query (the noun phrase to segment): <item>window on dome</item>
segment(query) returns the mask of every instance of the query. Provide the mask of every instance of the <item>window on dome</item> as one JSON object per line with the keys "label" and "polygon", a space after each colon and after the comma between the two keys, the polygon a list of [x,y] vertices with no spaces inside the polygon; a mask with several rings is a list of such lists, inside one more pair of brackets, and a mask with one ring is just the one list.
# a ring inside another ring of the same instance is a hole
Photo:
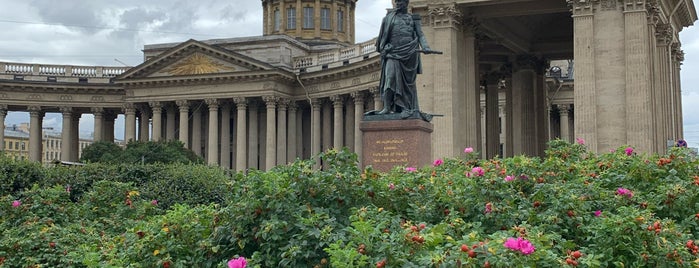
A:
{"label": "window on dome", "polygon": [[303,26],[304,29],[313,29],[314,27],[314,8],[312,7],[304,7],[303,10],[304,11]]}
{"label": "window on dome", "polygon": [[331,17],[331,12],[329,8],[322,8],[321,11],[321,29],[326,30],[330,30],[332,29],[330,15]]}
{"label": "window on dome", "polygon": [[344,30],[344,13],[342,10],[338,10],[337,13],[337,22],[338,32],[343,32]]}
{"label": "window on dome", "polygon": [[296,29],[296,8],[288,8],[287,11],[287,29]]}

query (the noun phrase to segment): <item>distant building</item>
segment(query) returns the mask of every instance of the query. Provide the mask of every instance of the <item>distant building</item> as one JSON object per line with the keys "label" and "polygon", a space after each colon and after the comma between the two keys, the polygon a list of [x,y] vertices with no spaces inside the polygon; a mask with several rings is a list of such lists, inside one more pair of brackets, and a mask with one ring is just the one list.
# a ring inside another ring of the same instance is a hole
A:
{"label": "distant building", "polygon": [[[20,160],[29,159],[29,154],[30,150],[29,145],[29,137],[30,137],[28,125],[27,123],[22,123],[18,125],[5,126],[4,135],[4,147],[5,155],[13,159]],[[60,159],[62,148],[61,132],[52,131],[52,129],[44,129],[42,140],[43,153],[41,162],[45,165],[49,165]],[[80,137],[78,144],[78,151],[77,160],[81,155],[83,149],[93,143],[92,137]]]}

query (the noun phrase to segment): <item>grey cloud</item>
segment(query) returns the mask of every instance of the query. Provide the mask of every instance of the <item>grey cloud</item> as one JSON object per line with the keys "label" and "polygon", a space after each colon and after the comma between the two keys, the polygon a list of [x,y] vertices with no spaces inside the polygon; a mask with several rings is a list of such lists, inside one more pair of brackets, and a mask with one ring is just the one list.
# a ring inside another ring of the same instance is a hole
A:
{"label": "grey cloud", "polygon": [[73,27],[73,30],[89,34],[93,34],[101,29],[88,27],[102,27],[106,24],[99,18],[99,12],[104,8],[98,5],[100,1],[49,1],[35,0],[30,2],[32,7],[37,10],[38,13],[42,22],[53,24],[71,25],[88,26],[86,27]]}

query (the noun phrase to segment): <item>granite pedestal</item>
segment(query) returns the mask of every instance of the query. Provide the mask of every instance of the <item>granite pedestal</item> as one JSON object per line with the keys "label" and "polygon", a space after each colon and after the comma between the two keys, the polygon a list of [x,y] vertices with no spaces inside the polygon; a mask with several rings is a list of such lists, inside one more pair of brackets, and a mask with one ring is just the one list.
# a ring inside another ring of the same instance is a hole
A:
{"label": "granite pedestal", "polygon": [[420,119],[388,120],[373,121],[365,117],[365,120],[361,122],[360,127],[363,137],[362,166],[365,167],[371,165],[374,169],[382,171],[388,171],[397,166],[421,167],[431,163],[431,134],[433,131],[433,124]]}

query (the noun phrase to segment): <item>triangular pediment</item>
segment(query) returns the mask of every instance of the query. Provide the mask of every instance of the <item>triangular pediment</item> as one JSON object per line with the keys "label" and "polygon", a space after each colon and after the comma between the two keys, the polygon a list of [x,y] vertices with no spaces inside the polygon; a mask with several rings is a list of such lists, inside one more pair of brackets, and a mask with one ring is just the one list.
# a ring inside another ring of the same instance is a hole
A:
{"label": "triangular pediment", "polygon": [[274,68],[268,64],[235,52],[193,40],[189,40],[168,50],[153,58],[129,70],[116,78],[117,81],[148,78],[182,77],[223,74],[260,71],[270,70]]}

